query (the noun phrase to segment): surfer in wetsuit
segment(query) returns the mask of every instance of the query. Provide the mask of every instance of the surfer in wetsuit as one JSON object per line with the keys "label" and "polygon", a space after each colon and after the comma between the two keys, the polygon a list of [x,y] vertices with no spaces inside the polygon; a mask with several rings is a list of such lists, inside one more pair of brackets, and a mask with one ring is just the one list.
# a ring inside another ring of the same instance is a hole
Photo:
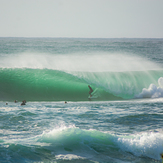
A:
{"label": "surfer in wetsuit", "polygon": [[23,100],[21,104],[22,105],[26,105],[26,100]]}
{"label": "surfer in wetsuit", "polygon": [[92,97],[91,92],[92,94],[93,90],[90,86],[89,84],[88,86],[90,90],[89,93],[90,97]]}

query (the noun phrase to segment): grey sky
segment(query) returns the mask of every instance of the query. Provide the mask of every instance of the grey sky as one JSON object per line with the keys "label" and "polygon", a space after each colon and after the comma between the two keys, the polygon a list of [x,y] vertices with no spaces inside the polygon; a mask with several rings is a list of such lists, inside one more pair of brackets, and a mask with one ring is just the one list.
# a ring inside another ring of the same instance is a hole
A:
{"label": "grey sky", "polygon": [[85,37],[100,38],[98,37],[107,38],[135,37],[144,38],[163,38],[163,0],[0,0],[0,37]]}

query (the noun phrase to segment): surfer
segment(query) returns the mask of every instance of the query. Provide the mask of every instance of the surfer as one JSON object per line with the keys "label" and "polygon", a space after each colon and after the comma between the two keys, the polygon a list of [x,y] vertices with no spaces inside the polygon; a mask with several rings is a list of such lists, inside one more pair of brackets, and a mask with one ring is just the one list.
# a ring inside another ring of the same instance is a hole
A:
{"label": "surfer", "polygon": [[21,104],[22,105],[26,105],[26,100],[23,100]]}
{"label": "surfer", "polygon": [[89,84],[88,86],[90,90],[89,93],[90,97],[92,97],[91,92],[92,94],[93,90],[90,86]]}

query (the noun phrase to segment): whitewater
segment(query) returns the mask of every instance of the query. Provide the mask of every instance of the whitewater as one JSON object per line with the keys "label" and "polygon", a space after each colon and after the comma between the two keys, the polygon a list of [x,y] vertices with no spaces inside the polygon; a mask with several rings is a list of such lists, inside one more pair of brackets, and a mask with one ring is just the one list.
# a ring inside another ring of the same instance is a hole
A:
{"label": "whitewater", "polygon": [[[131,39],[123,38],[119,39],[53,38],[0,38],[0,141],[0,162],[97,162],[101,163],[106,162],[113,162],[117,163],[122,162],[149,163],[162,161],[161,154],[163,154],[163,132],[162,128],[163,124],[163,39]],[[92,98],[89,98],[89,91],[88,84],[93,88]],[[23,100],[27,101],[26,105],[20,106]]]}

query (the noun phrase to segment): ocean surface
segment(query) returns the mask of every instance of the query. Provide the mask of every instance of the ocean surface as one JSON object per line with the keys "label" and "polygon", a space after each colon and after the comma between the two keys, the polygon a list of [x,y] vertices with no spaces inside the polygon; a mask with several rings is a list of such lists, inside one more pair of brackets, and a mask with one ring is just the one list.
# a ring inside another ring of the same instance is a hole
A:
{"label": "ocean surface", "polygon": [[[0,162],[5,163],[36,163],[41,162],[45,163],[49,162],[60,163],[152,163],[158,163],[162,162],[161,154],[163,154],[163,39],[135,39],[133,38],[109,39],[61,38],[0,38]],[[90,99],[88,84],[93,88],[92,96]],[[26,100],[26,105],[21,105],[23,100]]]}

